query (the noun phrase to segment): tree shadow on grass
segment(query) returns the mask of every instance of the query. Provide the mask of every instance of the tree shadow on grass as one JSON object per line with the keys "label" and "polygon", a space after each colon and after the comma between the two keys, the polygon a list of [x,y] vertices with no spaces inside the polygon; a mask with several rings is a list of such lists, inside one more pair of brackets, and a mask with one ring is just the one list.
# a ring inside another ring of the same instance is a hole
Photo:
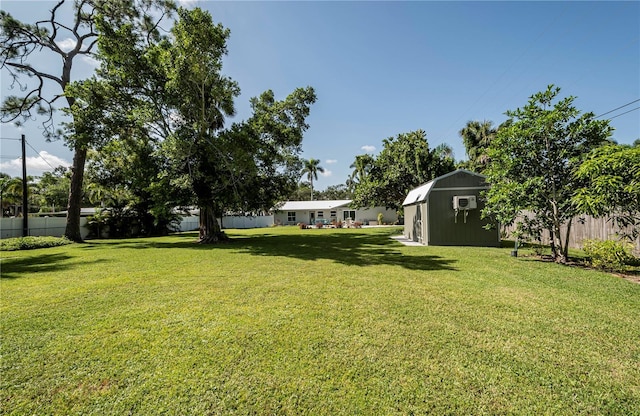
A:
{"label": "tree shadow on grass", "polygon": [[134,243],[130,241],[123,244],[121,248],[152,249],[178,248],[200,250],[235,250],[239,252],[259,256],[286,257],[308,261],[329,260],[342,264],[352,266],[391,265],[413,270],[457,270],[453,265],[457,260],[444,258],[439,256],[424,254],[411,255],[404,253],[402,244],[389,238],[386,233],[335,232],[327,230],[310,230],[309,234],[293,234],[287,235],[266,233],[257,235],[232,236],[231,241],[217,245],[205,245],[187,241],[142,241]]}
{"label": "tree shadow on grass", "polygon": [[[67,261],[73,257],[59,252],[58,254],[48,254],[26,257],[2,259],[0,277],[3,279],[14,279],[34,276],[38,273],[55,272],[72,268],[76,263]],[[104,260],[96,260],[90,263],[98,263]],[[85,260],[81,263],[84,265],[88,264]]]}

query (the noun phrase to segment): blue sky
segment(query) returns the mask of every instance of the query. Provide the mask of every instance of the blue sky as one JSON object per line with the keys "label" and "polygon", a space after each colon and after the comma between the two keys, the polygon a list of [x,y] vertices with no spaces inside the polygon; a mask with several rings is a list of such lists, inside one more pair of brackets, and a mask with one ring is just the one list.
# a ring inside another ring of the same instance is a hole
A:
{"label": "blue sky", "polygon": [[[320,159],[327,172],[316,183],[318,189],[345,182],[355,156],[367,152],[377,154],[382,146],[382,139],[422,128],[431,146],[446,143],[453,147],[456,159],[466,158],[458,132],[468,120],[491,120],[497,125],[506,119],[504,112],[525,105],[529,96],[552,83],[562,88],[561,94],[577,96],[575,103],[582,112],[591,111],[599,115],[640,98],[640,2],[257,2],[188,1],[184,3],[190,7],[198,6],[210,11],[215,21],[231,29],[224,72],[239,83],[243,94],[236,100],[237,120],[250,116],[249,99],[270,88],[281,99],[297,87],[314,86],[318,97],[308,120],[310,126],[303,143],[304,157]],[[60,143],[45,143],[37,122],[31,122],[21,130],[3,124],[0,135],[4,138],[26,134],[30,144],[55,166],[58,159],[70,162],[73,154]],[[640,137],[640,109],[611,119],[615,139],[621,143],[630,143]],[[50,1],[3,1],[1,7],[23,20],[31,20],[55,5]],[[2,140],[2,171],[18,176],[11,159],[20,154],[17,141]],[[30,173],[36,174],[47,165],[29,148]],[[91,73],[91,62],[81,62],[74,75],[81,78]],[[640,101],[605,116],[612,117],[640,106]],[[9,94],[7,75],[2,72],[2,97]],[[44,66],[57,62],[44,60]]]}

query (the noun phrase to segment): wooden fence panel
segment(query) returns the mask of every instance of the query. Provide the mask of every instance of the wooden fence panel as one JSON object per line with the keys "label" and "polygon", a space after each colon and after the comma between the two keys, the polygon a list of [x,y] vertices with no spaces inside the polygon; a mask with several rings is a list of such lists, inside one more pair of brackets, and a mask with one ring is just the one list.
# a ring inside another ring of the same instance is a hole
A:
{"label": "wooden fence panel", "polygon": [[[632,230],[626,229],[622,230],[613,224],[609,218],[596,218],[589,216],[582,216],[574,218],[572,222],[569,245],[570,248],[574,248],[581,249],[584,240],[590,239],[607,240],[614,240],[618,239],[621,231],[629,233]],[[635,256],[640,255],[640,236],[633,242]],[[544,231],[542,237],[542,244],[550,244],[550,236],[548,231]],[[515,230],[515,226],[505,227],[507,238],[509,238],[511,233]],[[561,230],[563,238],[566,234],[566,225]]]}

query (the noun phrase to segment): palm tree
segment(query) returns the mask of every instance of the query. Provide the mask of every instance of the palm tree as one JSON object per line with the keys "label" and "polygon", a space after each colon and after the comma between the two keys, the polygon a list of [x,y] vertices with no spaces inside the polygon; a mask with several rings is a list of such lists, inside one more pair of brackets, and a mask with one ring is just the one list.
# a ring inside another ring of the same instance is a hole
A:
{"label": "palm tree", "polygon": [[351,169],[354,169],[352,173],[348,179],[346,183],[349,190],[353,190],[357,184],[363,181],[370,172],[375,160],[372,155],[366,154],[361,155],[357,155],[354,162],[350,166]]}
{"label": "palm tree", "polygon": [[454,159],[454,155],[452,147],[445,143],[441,143],[434,149],[434,153],[438,158],[443,159]]}
{"label": "palm tree", "polygon": [[[0,183],[0,204],[2,207],[3,216],[4,216],[5,204],[8,207],[13,207],[12,215],[15,216],[18,214],[18,208],[21,206],[23,190],[22,179],[18,177],[11,177],[5,174],[1,174]],[[35,186],[32,176],[27,176],[28,195],[33,199],[35,193]]]}
{"label": "palm tree", "polygon": [[318,172],[324,173],[324,168],[319,165],[320,161],[312,158],[304,161],[304,167],[301,172],[302,176],[306,174],[308,179],[310,183],[311,193],[311,200],[313,200],[313,180],[318,178]]}
{"label": "palm tree", "polygon": [[472,170],[483,171],[489,161],[486,152],[488,147],[495,137],[497,130],[492,126],[492,122],[486,120],[482,122],[478,121],[468,121],[465,127],[460,130],[459,133],[463,140],[467,155],[469,159],[468,165]]}

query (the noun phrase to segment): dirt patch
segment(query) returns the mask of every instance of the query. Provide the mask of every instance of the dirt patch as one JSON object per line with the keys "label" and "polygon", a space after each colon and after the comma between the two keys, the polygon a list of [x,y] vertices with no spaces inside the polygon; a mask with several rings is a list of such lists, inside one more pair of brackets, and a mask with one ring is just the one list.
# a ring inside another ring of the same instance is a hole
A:
{"label": "dirt patch", "polygon": [[[563,264],[568,267],[573,267],[583,269],[603,272],[629,281],[633,283],[640,284],[640,270],[635,271],[626,273],[620,272],[616,272],[598,269],[591,266],[583,260],[570,259],[567,263]],[[531,255],[525,255],[521,257],[535,258],[540,261],[547,262],[554,262],[553,256],[545,255],[540,256],[533,254]]]}

